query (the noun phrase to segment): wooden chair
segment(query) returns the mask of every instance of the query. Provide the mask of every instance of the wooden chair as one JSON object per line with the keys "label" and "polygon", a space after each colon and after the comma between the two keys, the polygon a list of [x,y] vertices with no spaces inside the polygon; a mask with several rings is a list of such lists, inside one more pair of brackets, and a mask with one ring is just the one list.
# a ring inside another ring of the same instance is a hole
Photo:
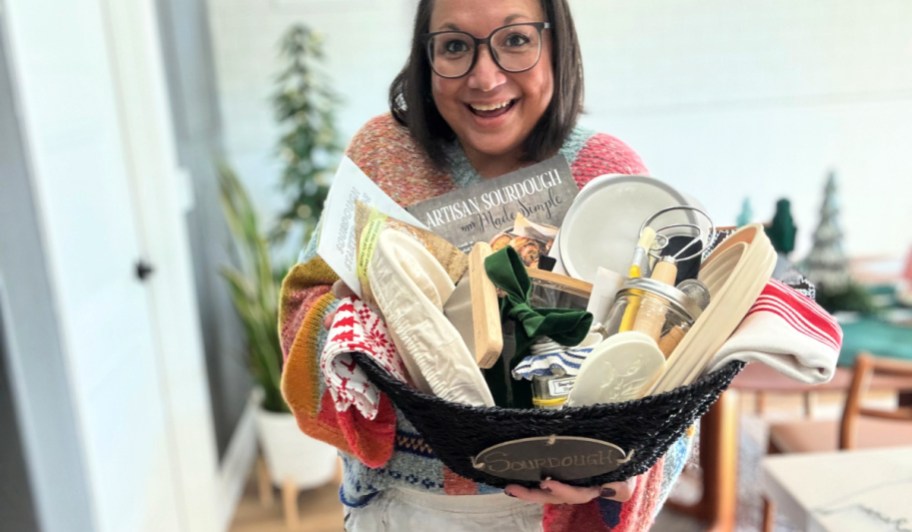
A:
{"label": "wooden chair", "polygon": [[702,492],[700,499],[689,504],[668,500],[665,505],[675,511],[692,517],[702,522],[705,532],[731,532],[735,529],[737,500],[738,434],[739,398],[730,391],[725,391],[702,418],[700,424],[699,449],[699,460],[702,471]]}
{"label": "wooden chair", "polygon": [[[849,388],[841,417],[837,420],[809,420],[771,424],[769,432],[769,453],[820,452],[861,448],[887,447],[912,444],[912,406],[904,406],[902,402],[894,409],[871,408],[862,404],[865,394],[870,390],[889,390],[899,393],[912,391],[912,361],[882,358],[863,353],[856,358]],[[764,504],[764,531],[771,532],[774,521],[774,507],[765,499]]]}

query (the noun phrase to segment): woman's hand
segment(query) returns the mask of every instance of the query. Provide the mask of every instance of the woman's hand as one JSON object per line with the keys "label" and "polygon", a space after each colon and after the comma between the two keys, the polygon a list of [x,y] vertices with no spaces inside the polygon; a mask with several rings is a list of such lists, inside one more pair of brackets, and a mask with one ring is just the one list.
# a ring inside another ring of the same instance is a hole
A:
{"label": "woman's hand", "polygon": [[[338,299],[355,295],[351,288],[341,280],[338,280],[333,283],[331,290],[334,295]],[[328,313],[324,316],[323,323],[324,328],[328,330],[331,327],[333,319],[335,315],[335,311],[333,311]]]}
{"label": "woman's hand", "polygon": [[538,489],[528,488],[518,485],[510,484],[504,490],[506,494],[526,501],[551,504],[585,504],[598,497],[621,502],[625,502],[631,498],[636,487],[636,476],[625,481],[605,484],[601,486],[587,487],[583,488],[572,486],[553,480],[548,479],[541,482]]}

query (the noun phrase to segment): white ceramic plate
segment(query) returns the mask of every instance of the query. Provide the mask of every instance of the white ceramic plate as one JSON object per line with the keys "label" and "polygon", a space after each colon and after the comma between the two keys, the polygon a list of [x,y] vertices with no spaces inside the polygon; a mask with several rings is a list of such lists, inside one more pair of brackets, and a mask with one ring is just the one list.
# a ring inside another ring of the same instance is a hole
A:
{"label": "white ceramic plate", "polygon": [[648,388],[665,369],[665,358],[653,339],[644,333],[633,331],[627,331],[614,335],[595,345],[582,364],[566,402],[567,406],[579,406],[603,403],[623,402],[639,398],[644,388]]}
{"label": "white ceramic plate", "polygon": [[[558,243],[562,266],[570,276],[594,283],[598,266],[603,267],[623,275],[628,271],[639,236],[639,229],[642,223],[656,212],[667,207],[685,205],[697,207],[680,192],[657,179],[651,177],[632,175],[611,174],[596,177],[584,186],[571,205],[561,225]],[[686,211],[675,211],[662,216],[663,223],[696,223],[705,224],[702,217]]]}

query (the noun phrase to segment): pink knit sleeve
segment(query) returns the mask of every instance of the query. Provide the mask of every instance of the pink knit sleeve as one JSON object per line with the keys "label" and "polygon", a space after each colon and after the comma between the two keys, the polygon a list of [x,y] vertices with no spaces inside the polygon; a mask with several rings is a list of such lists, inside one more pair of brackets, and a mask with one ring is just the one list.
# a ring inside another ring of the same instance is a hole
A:
{"label": "pink knit sleeve", "polygon": [[346,150],[346,155],[390,197],[400,205],[407,206],[422,200],[448,192],[453,186],[449,177],[443,172],[436,169],[405,127],[400,124],[388,113],[371,119],[355,134]]}
{"label": "pink knit sleeve", "polygon": [[639,156],[627,145],[613,136],[599,133],[591,136],[578,154],[571,167],[572,172],[577,184],[581,187],[595,177],[606,174],[648,175],[648,171]]}

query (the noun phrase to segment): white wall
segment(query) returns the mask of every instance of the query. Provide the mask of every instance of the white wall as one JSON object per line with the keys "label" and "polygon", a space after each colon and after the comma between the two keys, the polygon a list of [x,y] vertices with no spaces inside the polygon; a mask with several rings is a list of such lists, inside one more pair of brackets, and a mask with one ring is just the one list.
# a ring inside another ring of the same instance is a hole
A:
{"label": "white wall", "polygon": [[[66,495],[85,506],[90,528],[75,520],[65,530],[129,531],[216,530],[216,456],[188,255],[183,208],[190,200],[177,168],[153,3],[112,0],[6,0],[3,20],[13,93],[18,95],[16,125],[21,132],[24,164],[28,172],[38,234],[46,264],[33,264],[37,275],[46,275],[54,322],[18,325],[33,314],[13,316],[13,339],[34,327],[58,327],[50,335],[59,337],[67,396],[59,415],[66,416],[71,401],[75,436],[67,443],[78,456],[79,467],[56,470],[57,476],[84,468],[84,492]],[[39,501],[51,501],[74,482],[64,478],[56,483],[35,483]],[[35,361],[55,356],[39,350],[25,352],[14,346],[13,355]],[[57,379],[33,380],[18,377],[17,388],[53,385]],[[17,391],[20,399],[29,400],[23,411],[42,412],[30,400],[40,389]],[[154,266],[154,273],[143,281],[135,273],[140,258]],[[46,469],[57,457],[34,453],[30,458]],[[65,514],[51,508],[52,526]],[[53,435],[57,440],[70,435],[65,431]]]}
{"label": "white wall", "polygon": [[[848,253],[903,255],[912,241],[912,150],[904,149],[912,135],[912,3],[905,0],[820,0],[732,3],[719,0],[574,0],[572,7],[583,48],[587,84],[585,125],[616,135],[639,151],[653,174],[702,200],[718,224],[733,224],[745,196],[751,199],[757,221],[771,218],[777,198],[789,197],[799,229],[798,257],[808,249],[827,173],[834,169],[839,175],[843,225]],[[339,121],[346,138],[371,116],[385,111],[387,86],[405,59],[415,1],[411,0],[272,0],[210,0],[219,88],[228,150],[235,164],[255,190],[263,209],[271,208],[278,171],[273,149],[277,134],[268,104],[271,77],[278,69],[275,44],[280,32],[299,20],[326,33],[330,73],[347,102]]]}

